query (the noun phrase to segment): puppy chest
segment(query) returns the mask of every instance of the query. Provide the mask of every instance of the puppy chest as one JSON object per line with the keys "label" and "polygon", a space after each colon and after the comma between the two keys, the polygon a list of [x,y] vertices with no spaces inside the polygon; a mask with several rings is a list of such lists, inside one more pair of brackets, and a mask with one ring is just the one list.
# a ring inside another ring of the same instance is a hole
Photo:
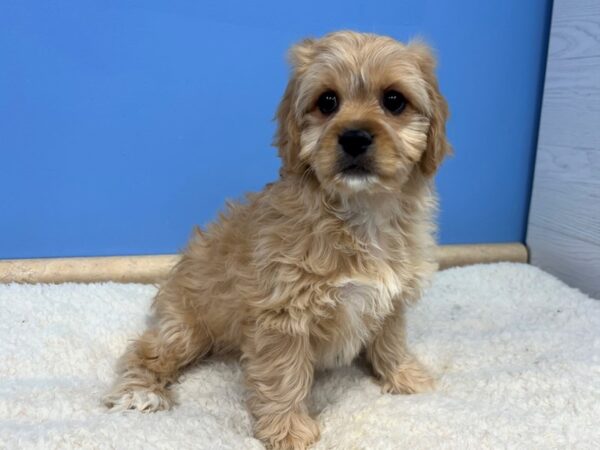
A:
{"label": "puppy chest", "polygon": [[330,368],[349,365],[376,333],[385,317],[391,312],[392,306],[391,299],[387,293],[379,287],[354,281],[349,281],[336,288],[333,294],[335,305],[329,318],[319,322],[315,351],[317,358],[316,364],[318,368]]}

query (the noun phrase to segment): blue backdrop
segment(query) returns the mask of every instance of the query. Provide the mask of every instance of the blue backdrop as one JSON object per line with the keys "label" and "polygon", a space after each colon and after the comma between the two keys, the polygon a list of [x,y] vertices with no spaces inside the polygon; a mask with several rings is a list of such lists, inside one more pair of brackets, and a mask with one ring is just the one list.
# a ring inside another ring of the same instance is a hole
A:
{"label": "blue backdrop", "polygon": [[288,74],[284,56],[289,45],[303,37],[345,28],[388,34],[403,40],[420,34],[437,49],[440,61],[439,76],[453,113],[448,132],[457,154],[444,165],[437,182],[441,194],[440,235],[441,243],[462,243],[523,241],[544,70],[551,0],[445,1],[356,0],[283,2],[173,1],[7,1],[0,2],[0,258],[169,253],[182,248],[194,223],[202,225],[214,217],[226,198],[235,198],[277,177],[278,159],[270,144],[274,128],[272,118]]}

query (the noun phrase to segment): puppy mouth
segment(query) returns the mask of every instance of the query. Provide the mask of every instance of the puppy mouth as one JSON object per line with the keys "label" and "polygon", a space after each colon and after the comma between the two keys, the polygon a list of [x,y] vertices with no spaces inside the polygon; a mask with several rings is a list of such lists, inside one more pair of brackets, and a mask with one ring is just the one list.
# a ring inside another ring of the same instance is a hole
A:
{"label": "puppy mouth", "polygon": [[375,175],[372,158],[366,154],[354,156],[343,154],[338,161],[338,172],[341,177],[363,178]]}
{"label": "puppy mouth", "polygon": [[362,164],[352,163],[348,164],[340,170],[340,174],[344,176],[353,177],[365,177],[369,176],[373,174],[369,168]]}

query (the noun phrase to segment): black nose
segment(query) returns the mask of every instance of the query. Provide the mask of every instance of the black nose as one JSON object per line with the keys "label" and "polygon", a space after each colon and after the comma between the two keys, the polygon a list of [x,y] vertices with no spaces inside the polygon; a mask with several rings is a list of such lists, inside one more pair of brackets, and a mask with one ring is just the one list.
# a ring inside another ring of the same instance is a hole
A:
{"label": "black nose", "polygon": [[339,137],[338,141],[344,152],[354,157],[355,157],[366,152],[373,140],[373,136],[367,131],[360,129],[345,130]]}

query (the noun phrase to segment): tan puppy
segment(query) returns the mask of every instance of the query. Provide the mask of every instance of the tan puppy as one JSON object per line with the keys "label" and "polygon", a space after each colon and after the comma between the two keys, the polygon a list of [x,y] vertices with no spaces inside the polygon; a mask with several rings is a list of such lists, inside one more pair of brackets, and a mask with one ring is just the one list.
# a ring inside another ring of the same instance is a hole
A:
{"label": "tan puppy", "polygon": [[121,360],[120,376],[104,403],[113,408],[153,411],[169,408],[173,404],[167,386],[176,379],[180,370],[210,351],[240,353],[249,390],[249,406],[255,418],[256,436],[272,449],[304,449],[319,438],[319,425],[308,415],[305,400],[310,391],[314,369],[348,365],[363,349],[385,391],[395,393],[416,393],[432,388],[433,382],[427,372],[406,347],[404,307],[418,299],[425,284],[437,267],[434,261],[433,216],[436,204],[431,178],[450,148],[444,132],[448,111],[434,75],[434,59],[426,46],[420,43],[401,44],[391,38],[351,32],[337,32],[318,39],[307,39],[291,49],[292,74],[277,114],[278,129],[275,141],[283,164],[280,179],[242,203],[230,204],[226,212],[205,231],[197,230],[182,257],[154,300],[155,323],[131,346]]}

